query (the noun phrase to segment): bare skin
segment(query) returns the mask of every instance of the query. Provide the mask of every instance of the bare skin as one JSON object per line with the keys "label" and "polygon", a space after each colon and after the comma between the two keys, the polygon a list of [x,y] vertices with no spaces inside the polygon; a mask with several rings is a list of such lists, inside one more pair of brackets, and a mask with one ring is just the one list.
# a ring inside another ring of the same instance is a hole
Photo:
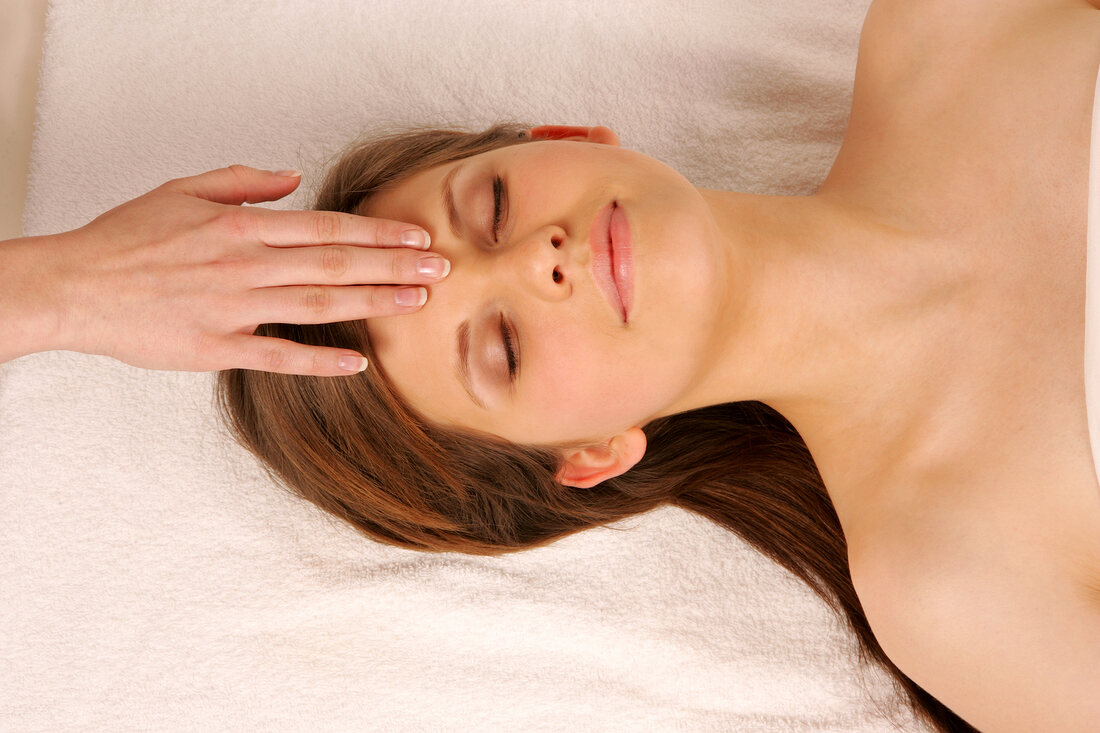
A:
{"label": "bare skin", "polygon": [[[394,286],[438,284],[447,269],[440,257],[422,252],[430,245],[425,232],[400,222],[369,219],[339,212],[273,210],[241,205],[283,199],[300,184],[299,171],[269,172],[240,164],[172,180],[70,232],[0,241],[0,363],[40,351],[67,350],[108,356],[140,368],[203,371],[238,368],[317,376],[347,376],[366,369],[365,359],[357,352],[255,335],[259,323],[318,323],[416,312],[427,288]],[[424,259],[439,263],[433,275],[419,271]],[[417,236],[402,243],[404,233]]]}
{"label": "bare skin", "polygon": [[[582,490],[631,468],[645,453],[644,425],[653,418],[734,400],[763,400],[793,422],[816,460],[847,537],[852,577],[877,639],[902,671],[980,730],[1100,730],[1100,498],[1087,433],[1083,369],[1087,187],[1091,112],[1100,52],[1100,11],[1083,0],[875,0],[863,29],[849,129],[832,171],[814,197],[772,197],[696,189],[667,169],[622,149],[607,128],[578,128],[577,142],[538,142],[485,153],[454,165],[467,233],[449,234],[438,192],[448,168],[430,169],[372,198],[363,214],[416,223],[433,232],[433,248],[455,264],[421,313],[367,323],[377,355],[405,397],[431,419],[533,443],[592,441],[592,446],[566,449],[559,481]],[[596,210],[614,197],[631,217],[637,295],[629,325],[620,323],[592,287],[583,235]],[[451,366],[455,326],[465,317],[476,323],[474,380],[488,405],[478,408],[460,387]],[[502,242],[488,247],[476,222],[490,220],[492,170],[507,177],[512,197]],[[525,362],[514,390],[506,389],[497,309],[516,322]]]}
{"label": "bare skin", "polygon": [[898,226],[955,274],[930,308],[922,349],[912,352],[906,340],[896,345],[902,360],[882,363],[892,376],[890,399],[812,447],[850,543],[852,578],[876,635],[891,658],[914,680],[982,731],[1100,730],[1100,493],[1090,452],[1083,381],[1086,221],[1090,120],[1100,49],[1100,13],[1086,2],[906,3],[877,1],[864,27],[851,121],[841,153],[819,195],[857,207]]}

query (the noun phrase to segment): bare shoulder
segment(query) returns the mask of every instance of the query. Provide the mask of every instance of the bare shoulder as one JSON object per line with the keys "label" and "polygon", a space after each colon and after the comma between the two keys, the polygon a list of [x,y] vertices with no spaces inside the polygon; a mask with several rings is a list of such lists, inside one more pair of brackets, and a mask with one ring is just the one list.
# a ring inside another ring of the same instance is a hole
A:
{"label": "bare shoulder", "polygon": [[[856,199],[916,228],[938,222],[939,229],[953,232],[985,219],[973,216],[975,211],[1002,210],[1006,192],[988,184],[986,171],[1001,170],[1000,186],[1023,178],[1003,164],[1022,166],[1040,158],[1065,181],[1066,166],[1088,164],[1080,139],[1085,136],[1100,55],[1100,11],[1085,0],[875,0],[868,10],[860,38],[849,123],[834,166],[822,188],[825,193]],[[1074,178],[1071,192],[1077,194],[1080,184]],[[1033,188],[1024,198],[1035,202]],[[1057,147],[1059,159],[1049,155]]]}
{"label": "bare shoulder", "polygon": [[1086,20],[1100,5],[1100,0],[969,0],[965,3],[954,0],[874,0],[868,10],[860,38],[857,80],[883,91],[887,89],[900,90],[900,86],[912,81],[931,68],[937,67],[958,72],[957,64],[995,47],[1002,48],[1014,38],[1032,34],[1038,25],[1077,15]]}
{"label": "bare shoulder", "polygon": [[883,650],[906,675],[978,729],[994,731],[1100,731],[1100,597],[1043,566],[1027,553],[1006,552],[1003,546],[985,546],[944,526],[919,552],[903,551],[900,542],[851,558],[853,581],[869,622]]}

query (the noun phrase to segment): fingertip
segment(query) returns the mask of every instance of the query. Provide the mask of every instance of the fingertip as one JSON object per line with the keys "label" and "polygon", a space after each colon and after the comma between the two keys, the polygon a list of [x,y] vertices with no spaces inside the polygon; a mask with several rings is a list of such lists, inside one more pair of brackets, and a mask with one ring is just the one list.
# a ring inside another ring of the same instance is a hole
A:
{"label": "fingertip", "polygon": [[363,371],[368,367],[369,363],[367,359],[357,354],[347,354],[338,358],[338,366],[341,371],[352,373],[358,373]]}
{"label": "fingertip", "polygon": [[301,184],[302,178],[302,172],[299,170],[281,170],[274,172],[275,185],[280,185],[289,192],[295,190]]}
{"label": "fingertip", "polygon": [[425,230],[421,229],[410,229],[401,233],[400,238],[400,242],[402,246],[415,247],[426,250],[430,247],[431,242],[429,233]]}

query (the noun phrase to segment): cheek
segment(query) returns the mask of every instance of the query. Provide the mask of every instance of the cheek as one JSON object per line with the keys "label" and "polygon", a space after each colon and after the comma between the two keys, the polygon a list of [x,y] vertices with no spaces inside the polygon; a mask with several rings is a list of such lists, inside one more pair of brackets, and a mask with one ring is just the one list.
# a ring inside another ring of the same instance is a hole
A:
{"label": "cheek", "polygon": [[535,409],[548,426],[552,424],[572,437],[579,430],[592,432],[593,436],[616,432],[631,426],[651,407],[639,399],[639,395],[652,395],[660,392],[652,382],[644,364],[625,347],[617,349],[605,339],[575,335],[572,339],[561,338],[555,347],[549,348],[540,373],[538,389],[534,391]]}

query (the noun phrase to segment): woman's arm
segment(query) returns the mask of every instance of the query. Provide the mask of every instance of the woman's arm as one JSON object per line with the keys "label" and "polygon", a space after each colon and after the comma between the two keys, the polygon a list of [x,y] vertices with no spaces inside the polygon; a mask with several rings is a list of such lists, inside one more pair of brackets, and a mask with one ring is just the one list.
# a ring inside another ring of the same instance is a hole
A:
{"label": "woman's arm", "polygon": [[53,269],[53,254],[58,249],[57,235],[0,241],[0,363],[36,352],[62,348],[59,341],[60,331],[58,301],[58,293],[61,287],[59,273]]}

